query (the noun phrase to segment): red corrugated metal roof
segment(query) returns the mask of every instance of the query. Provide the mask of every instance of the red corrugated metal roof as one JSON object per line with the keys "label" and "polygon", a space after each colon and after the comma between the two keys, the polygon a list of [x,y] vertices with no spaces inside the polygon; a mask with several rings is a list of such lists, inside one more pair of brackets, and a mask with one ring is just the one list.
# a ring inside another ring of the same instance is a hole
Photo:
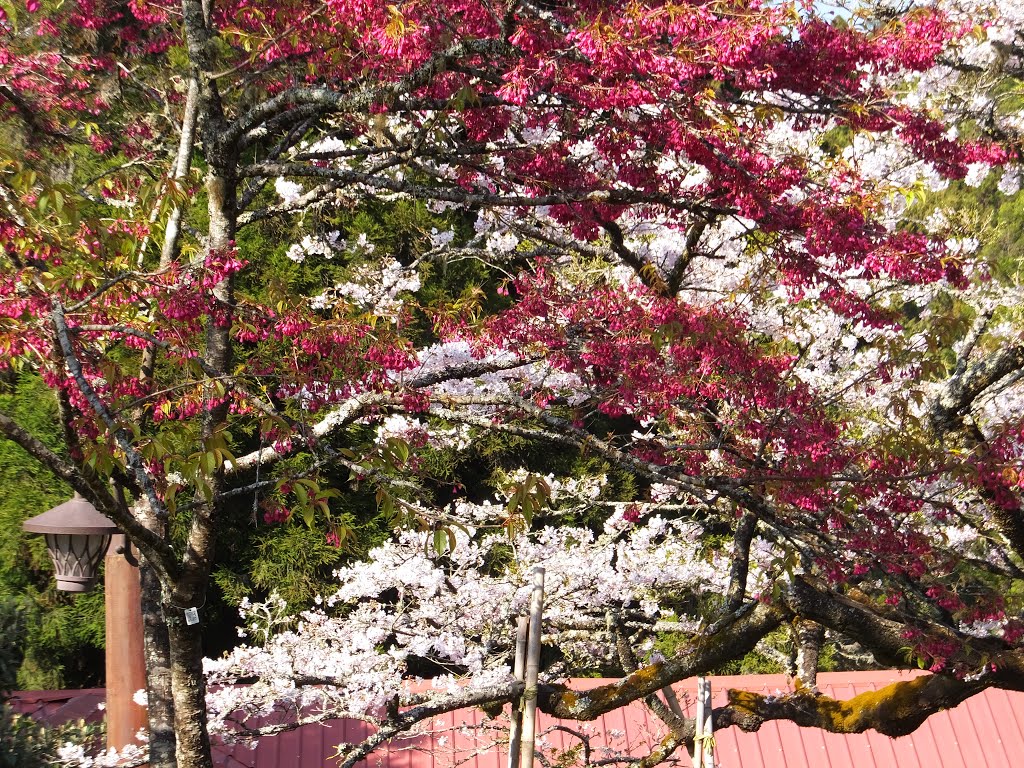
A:
{"label": "red corrugated metal roof", "polygon": [[12,694],[8,703],[15,712],[31,716],[38,721],[47,724],[56,724],[72,722],[82,719],[88,722],[100,722],[103,717],[102,706],[105,701],[105,689],[81,689],[69,691],[19,691]]}
{"label": "red corrugated metal roof", "polygon": [[[1024,752],[1024,693],[986,690],[953,710],[937,713],[912,734],[896,740],[873,732],[855,735],[836,735],[783,722],[766,723],[757,733],[744,733],[735,727],[715,733],[716,761],[721,768],[961,768],[966,765],[995,768],[1013,765]],[[505,768],[505,719],[489,720],[479,708],[450,713],[423,724],[422,731],[396,740],[378,750],[364,763],[370,768]],[[339,743],[357,743],[371,731],[362,721],[346,720],[308,726],[261,740],[255,749],[238,745],[215,747],[215,763],[222,768],[319,768],[329,765]],[[659,721],[641,704],[612,712],[589,724],[540,717],[539,732],[547,748],[565,752],[582,749],[585,739],[595,759],[626,754],[639,756],[665,732]],[[82,718],[97,719],[103,690],[16,693],[11,700],[16,709],[50,723]],[[870,671],[819,674],[818,683],[821,692],[839,700],[925,673],[918,672]],[[714,706],[724,705],[728,688],[736,688],[768,694],[793,690],[783,674],[712,677]],[[692,714],[695,681],[687,681],[674,687],[687,714]],[[672,762],[689,767],[689,757],[680,751]],[[582,688],[600,684],[600,680],[577,680],[574,685]]]}

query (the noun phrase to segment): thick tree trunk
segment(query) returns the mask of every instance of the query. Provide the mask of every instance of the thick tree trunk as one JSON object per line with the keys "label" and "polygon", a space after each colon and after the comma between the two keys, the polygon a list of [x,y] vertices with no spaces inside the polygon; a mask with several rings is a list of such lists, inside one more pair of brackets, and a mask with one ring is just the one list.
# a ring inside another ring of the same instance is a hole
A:
{"label": "thick tree trunk", "polygon": [[[223,468],[219,467],[205,480],[209,486],[208,502],[199,493],[189,529],[180,578],[176,580],[163,604],[170,642],[177,742],[178,768],[212,768],[205,699],[200,623],[187,624],[184,610],[204,602],[216,544],[217,498],[221,489]],[[190,92],[195,83],[196,119],[207,169],[206,183],[209,219],[204,255],[227,252],[233,248],[237,214],[235,202],[237,153],[234,145],[226,145],[223,138],[227,125],[214,74],[215,66],[211,55],[216,31],[212,26],[211,3],[203,0],[182,0],[183,31],[191,65]],[[207,320],[204,362],[207,369],[228,374],[231,361],[232,287],[230,278],[223,279],[211,289],[218,305]],[[204,393],[202,438],[204,443],[221,427],[228,413],[228,401],[210,384]]]}
{"label": "thick tree trunk", "polygon": [[176,746],[169,638],[160,603],[161,585],[154,571],[143,561],[140,565],[144,635],[144,649],[146,661],[149,734],[149,768],[176,768]]}
{"label": "thick tree trunk", "polygon": [[[168,636],[161,605],[162,585],[158,574],[144,558],[140,558],[140,585],[143,628],[143,645],[146,667],[146,679],[148,714],[150,768],[176,768],[173,697],[172,693],[170,652]],[[147,529],[166,539],[166,526],[145,499],[139,499],[133,506],[133,514]]]}
{"label": "thick tree trunk", "polygon": [[203,674],[203,656],[199,623],[189,625],[186,620],[185,610],[164,601],[163,608],[164,620],[167,628],[171,655],[171,673],[174,707],[174,728],[176,736],[177,768],[213,768],[207,723],[205,678]]}
{"label": "thick tree trunk", "polygon": [[[216,543],[217,496],[220,490],[222,469],[218,468],[207,478],[214,501],[205,501],[198,495],[189,532],[182,573],[163,602],[163,615],[168,634],[170,649],[175,731],[177,742],[177,768],[213,768],[207,722],[200,623],[194,615],[190,624],[186,612],[191,607],[199,608],[204,601]],[[234,231],[234,186],[212,172],[207,177],[210,221],[207,246],[209,252],[231,248]],[[204,361],[210,369],[221,371],[229,369],[231,358],[230,329],[231,284],[227,279],[214,286],[213,292],[223,308],[219,316],[208,320]],[[202,435],[204,442],[219,428],[227,415],[227,404],[211,386],[206,392]]]}

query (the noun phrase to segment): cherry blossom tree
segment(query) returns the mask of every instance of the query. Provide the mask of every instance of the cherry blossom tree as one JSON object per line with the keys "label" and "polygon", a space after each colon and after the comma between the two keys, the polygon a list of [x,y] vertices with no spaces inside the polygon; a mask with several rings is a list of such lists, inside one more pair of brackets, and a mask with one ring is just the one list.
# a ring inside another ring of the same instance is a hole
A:
{"label": "cherry blossom tree", "polygon": [[[940,66],[969,82],[983,64],[1015,62],[1016,29],[959,8],[912,7],[829,20],[803,4],[740,2],[268,2],[80,0],[52,8],[34,1],[3,11],[0,94],[12,147],[4,153],[0,349],[12,370],[38,372],[59,400],[66,450],[54,452],[3,413],[0,429],[119,524],[142,554],[150,605],[147,626],[152,765],[210,766],[207,707],[221,728],[234,711],[309,704],[377,720],[377,735],[345,753],[346,765],[416,722],[467,704],[503,705],[523,692],[507,674],[508,652],[529,566],[543,563],[555,576],[549,626],[564,655],[540,694],[544,712],[584,720],[645,697],[671,730],[650,765],[693,738],[693,725],[653,696],[667,685],[745,654],[774,629],[793,622],[808,641],[799,674],[808,687],[780,699],[737,695],[715,720],[751,729],[779,717],[832,730],[901,733],[986,686],[1024,686],[1015,590],[1024,552],[1016,375],[1023,359],[1012,309],[1016,287],[972,255],[976,227],[918,201],[927,190],[999,167],[1005,192],[1014,192],[1016,148],[1005,104],[970,104],[950,122],[939,117],[957,92],[934,87]],[[200,631],[183,613],[204,603],[218,533],[229,509],[251,505],[265,520],[302,519],[341,543],[350,534],[327,472],[345,469],[404,533],[343,574],[339,593],[283,631],[273,604],[246,607],[251,643],[210,667],[216,681],[260,677],[259,685],[205,695]],[[503,499],[440,491],[428,457],[495,435],[591,457],[637,480],[628,499],[594,478],[510,474]],[[938,673],[864,702],[833,703],[813,691],[814,645],[823,628],[853,638],[887,664],[918,660]],[[394,252],[344,223],[346,213],[416,203],[430,218]],[[262,249],[246,247],[248,232],[298,231],[285,256],[323,279],[300,293],[274,287]],[[401,679],[429,663],[470,678],[465,687],[409,698]],[[555,681],[596,657],[626,673],[622,682],[580,694]],[[480,280],[442,302],[423,299],[434,280],[464,261],[479,265]],[[679,651],[659,659],[648,652],[657,633],[673,633]],[[590,525],[569,524],[572,510],[586,510]]]}

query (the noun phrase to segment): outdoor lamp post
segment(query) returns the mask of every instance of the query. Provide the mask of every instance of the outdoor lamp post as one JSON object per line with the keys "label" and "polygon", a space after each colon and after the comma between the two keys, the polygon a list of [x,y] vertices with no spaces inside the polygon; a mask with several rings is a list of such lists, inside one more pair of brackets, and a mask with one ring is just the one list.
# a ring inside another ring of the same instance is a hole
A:
{"label": "outdoor lamp post", "polygon": [[94,587],[98,577],[98,566],[105,553],[106,697],[107,745],[121,751],[126,745],[137,743],[135,735],[147,725],[146,708],[134,702],[135,692],[146,687],[140,584],[137,563],[130,554],[127,541],[114,524],[76,492],[73,499],[26,521],[23,525],[24,530],[45,535],[48,550],[55,566],[58,589],[76,593],[87,592]]}
{"label": "outdoor lamp post", "polygon": [[117,527],[79,494],[75,493],[73,499],[24,522],[23,529],[29,532],[44,534],[48,550],[55,567],[58,589],[77,593],[90,591],[96,583],[99,563],[108,549],[112,535],[119,532]]}

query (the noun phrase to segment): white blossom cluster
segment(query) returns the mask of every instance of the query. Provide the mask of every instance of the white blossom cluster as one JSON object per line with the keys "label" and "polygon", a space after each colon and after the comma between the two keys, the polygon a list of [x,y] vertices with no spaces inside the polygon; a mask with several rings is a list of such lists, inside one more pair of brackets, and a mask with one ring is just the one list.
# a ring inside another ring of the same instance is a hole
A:
{"label": "white blossom cluster", "polygon": [[[335,286],[334,293],[347,299],[377,317],[395,317],[400,313],[404,303],[400,294],[417,292],[421,285],[419,273],[415,267],[407,267],[391,257],[379,260],[375,264],[358,267],[350,280]],[[370,252],[373,248],[373,244],[366,241],[366,236],[362,235],[356,245]]]}
{"label": "white blossom cluster", "polygon": [[[576,502],[584,502],[597,500],[608,481],[607,475],[603,474],[592,476],[585,475],[580,477],[560,478],[550,473],[542,477],[548,488],[548,498],[552,503],[565,501]],[[520,469],[508,474],[508,478],[511,483],[521,483],[526,479],[528,474],[526,470]]]}
{"label": "white blossom cluster", "polygon": [[482,355],[476,353],[469,342],[462,340],[452,340],[431,345],[418,351],[419,366],[402,375],[407,378],[416,378],[426,375],[443,375],[471,363],[494,363],[495,370],[469,378],[456,376],[441,381],[430,389],[436,395],[489,397],[545,389],[565,397],[570,404],[576,404],[586,398],[577,375],[552,368],[545,360],[515,365],[520,356],[512,351],[494,350]]}
{"label": "white blossom cluster", "polygon": [[377,425],[377,445],[383,445],[390,437],[397,437],[407,441],[420,436],[426,436],[428,445],[436,449],[462,451],[469,447],[472,441],[472,431],[469,425],[462,424],[445,427],[429,424],[425,420],[407,415],[395,413],[387,416]]}
{"label": "white blossom cluster", "polygon": [[308,256],[320,256],[326,259],[332,259],[336,252],[343,248],[343,244],[340,240],[340,235],[339,231],[333,231],[326,236],[312,235],[307,235],[298,243],[291,245],[286,253],[287,257],[297,263],[302,263]]}
{"label": "white blossom cluster", "polygon": [[[110,748],[94,754],[87,750],[84,745],[68,742],[58,747],[53,765],[68,768],[115,768],[128,765],[143,765],[148,753],[147,748],[144,744],[128,744],[120,750]],[[145,733],[139,733],[137,737],[145,742]]]}
{"label": "white blossom cluster", "polygon": [[[545,622],[548,628],[569,628],[603,616],[608,609],[635,611],[653,620],[664,616],[661,600],[724,591],[728,569],[723,556],[703,549],[699,526],[653,516],[629,530],[597,536],[585,528],[546,528],[511,539],[492,528],[501,506],[461,504],[454,512],[467,523],[458,527],[458,545],[441,559],[431,550],[427,534],[408,532],[370,552],[368,561],[338,571],[339,588],[315,610],[302,613],[294,627],[268,636],[262,630],[275,607],[249,604],[242,610],[251,644],[237,647],[223,658],[206,662],[211,689],[209,704],[215,728],[231,731],[231,713],[266,714],[283,706],[304,710],[375,715],[404,688],[403,678],[415,658],[451,671],[436,678],[433,686],[447,691],[454,686],[485,687],[509,678],[515,618],[527,612],[534,565],[546,568]],[[590,659],[610,651],[592,639],[561,644],[567,658]],[[235,686],[235,680],[257,678],[255,685]],[[677,616],[693,628],[696,617]],[[491,527],[477,522],[490,515]]]}
{"label": "white blossom cluster", "polygon": [[275,180],[275,189],[283,204],[290,204],[295,202],[300,198],[304,191],[301,185],[293,181],[280,177]]}

